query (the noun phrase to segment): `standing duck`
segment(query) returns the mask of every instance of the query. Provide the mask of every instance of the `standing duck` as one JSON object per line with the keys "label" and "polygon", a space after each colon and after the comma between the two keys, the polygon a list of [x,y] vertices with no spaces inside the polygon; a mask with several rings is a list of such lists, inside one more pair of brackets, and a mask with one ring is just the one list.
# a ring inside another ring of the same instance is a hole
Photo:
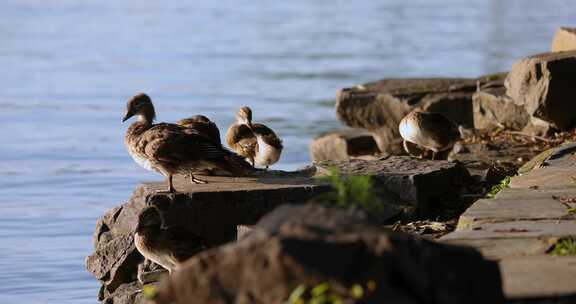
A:
{"label": "standing duck", "polygon": [[139,215],[137,225],[134,235],[134,242],[137,249],[144,257],[165,268],[170,272],[174,271],[178,265],[197,253],[207,248],[208,244],[205,240],[187,231],[181,227],[168,227],[160,210],[155,206],[145,208]]}
{"label": "standing duck", "polygon": [[[217,168],[235,176],[243,176],[249,173],[244,165],[238,162],[238,157],[233,153],[203,135],[188,131],[185,127],[176,124],[166,123],[152,124],[155,117],[155,111],[151,99],[146,94],[140,93],[131,98],[127,104],[127,110],[123,122],[134,116],[138,117],[137,121],[131,124],[125,134],[125,146],[135,162],[144,168],[164,175],[168,186],[167,192],[175,192],[172,179],[174,174],[187,174],[205,169]],[[196,183],[206,183],[205,181],[199,180],[192,176],[192,181]]]}
{"label": "standing duck", "polygon": [[425,149],[433,151],[432,159],[434,160],[437,153],[450,149],[460,138],[460,134],[457,126],[453,122],[443,115],[439,113],[430,112],[426,112],[419,109],[415,109],[403,118],[399,125],[399,131],[401,136],[404,140],[404,148],[409,154],[412,150],[409,143],[415,144]]}
{"label": "standing duck", "polygon": [[252,166],[261,166],[267,168],[279,160],[283,147],[282,142],[273,130],[262,124],[256,123],[252,123],[252,110],[248,107],[243,107],[236,113],[236,121],[228,130],[226,134],[226,141],[232,150],[249,160]]}

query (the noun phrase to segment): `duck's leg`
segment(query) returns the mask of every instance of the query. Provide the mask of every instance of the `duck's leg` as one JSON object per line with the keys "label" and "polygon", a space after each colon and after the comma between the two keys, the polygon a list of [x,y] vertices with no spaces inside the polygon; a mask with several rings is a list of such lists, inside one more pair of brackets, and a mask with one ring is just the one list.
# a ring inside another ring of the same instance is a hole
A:
{"label": "duck's leg", "polygon": [[434,151],[432,152],[432,156],[431,160],[435,160],[436,156],[436,152]]}
{"label": "duck's leg", "polygon": [[158,191],[158,193],[175,193],[176,191],[173,185],[173,175],[169,173],[168,173],[164,176],[166,176],[166,184],[168,185],[168,189],[164,191]]}
{"label": "duck's leg", "polygon": [[250,162],[253,168],[255,168],[255,161],[253,157],[250,157]]}

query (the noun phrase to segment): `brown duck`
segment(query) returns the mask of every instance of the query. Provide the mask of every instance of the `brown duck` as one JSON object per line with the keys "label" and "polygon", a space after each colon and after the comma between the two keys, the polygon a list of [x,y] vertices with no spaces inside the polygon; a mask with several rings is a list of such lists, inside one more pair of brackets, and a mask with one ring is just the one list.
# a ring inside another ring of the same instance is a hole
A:
{"label": "brown duck", "polygon": [[[169,192],[175,192],[172,180],[174,174],[188,174],[206,169],[217,168],[234,176],[243,176],[249,173],[244,165],[238,162],[236,155],[210,139],[207,136],[191,132],[186,128],[176,124],[164,123],[152,124],[155,117],[155,111],[151,99],[145,94],[141,93],[134,96],[128,101],[126,114],[122,120],[123,122],[135,115],[139,119],[130,125],[126,132],[125,139],[125,144],[129,153],[136,162],[144,168],[161,174],[166,177]],[[194,183],[205,183],[205,181],[199,180],[191,176]]]}
{"label": "brown duck", "polygon": [[269,128],[263,124],[256,123],[252,123],[252,110],[248,107],[243,107],[236,113],[236,121],[228,130],[226,134],[226,142],[232,150],[249,160],[253,167],[258,166],[267,168],[279,160],[283,147],[282,142],[278,136]]}
{"label": "brown duck", "polygon": [[210,120],[210,119],[203,115],[196,115],[191,117],[179,120],[176,122],[177,124],[185,127],[193,132],[203,135],[209,138],[214,142],[218,144],[221,144],[220,132],[216,124]]}
{"label": "brown duck", "polygon": [[139,215],[138,221],[134,236],[134,242],[137,249],[144,257],[165,268],[170,272],[174,271],[178,265],[194,255],[208,247],[208,243],[202,238],[194,234],[187,231],[181,227],[169,227],[167,226],[160,210],[156,207],[146,207]]}
{"label": "brown duck", "polygon": [[433,112],[426,112],[419,109],[415,109],[403,118],[399,125],[399,131],[401,136],[404,140],[404,148],[409,154],[411,150],[408,143],[412,143],[429,150],[433,151],[432,159],[434,159],[437,153],[450,149],[460,138],[460,134],[457,126],[450,120],[442,114]]}

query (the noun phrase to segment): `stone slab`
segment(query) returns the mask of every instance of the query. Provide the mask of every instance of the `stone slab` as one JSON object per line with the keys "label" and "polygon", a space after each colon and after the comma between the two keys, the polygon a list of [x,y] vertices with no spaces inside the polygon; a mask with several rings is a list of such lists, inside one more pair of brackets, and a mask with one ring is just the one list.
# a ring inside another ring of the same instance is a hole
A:
{"label": "stone slab", "polygon": [[568,236],[576,234],[576,221],[573,219],[567,219],[565,220],[523,220],[492,223],[480,223],[465,229],[457,230],[443,237],[442,240],[457,239],[470,239],[474,240],[483,239],[527,238],[552,237],[559,237]]}
{"label": "stone slab", "polygon": [[387,202],[400,205],[407,204],[414,206],[417,210],[417,215],[426,216],[433,209],[441,208],[442,201],[454,197],[470,176],[466,168],[460,162],[423,160],[405,156],[391,156],[375,161],[355,159],[347,161],[334,162],[328,161],[315,163],[318,169],[318,175],[329,172],[330,168],[337,167],[342,174],[363,175],[372,176],[375,187],[383,199]]}
{"label": "stone slab", "polygon": [[345,160],[356,157],[369,156],[376,155],[380,153],[377,145],[371,133],[365,130],[355,129],[348,129],[329,132],[316,137],[310,144],[310,156],[313,161],[334,160]]}
{"label": "stone slab", "polygon": [[[496,260],[509,257],[520,256],[541,255],[546,253],[550,249],[552,245],[558,238],[554,237],[543,237],[541,238],[491,238],[487,239],[483,238],[477,239],[472,238],[470,239],[454,239],[448,238],[438,240],[442,243],[472,247],[480,251],[485,258]],[[461,237],[465,237],[467,236],[459,235]]]}
{"label": "stone slab", "polygon": [[[572,297],[576,296],[576,257],[560,257],[543,255],[545,256],[520,257],[516,257],[504,259],[499,262],[503,280],[504,293],[509,300],[515,300],[537,298],[545,298],[549,301],[554,298]],[[539,303],[554,303],[543,301]]]}
{"label": "stone slab", "polygon": [[567,207],[571,207],[560,201],[559,198],[571,198],[576,197],[576,186],[572,191],[559,189],[506,189],[498,194],[494,199],[482,199],[477,201],[460,216],[458,224],[458,229],[464,229],[477,225],[481,223],[494,222],[515,221],[523,219],[537,220],[552,219],[561,219],[568,216]]}
{"label": "stone slab", "polygon": [[541,168],[533,170],[528,174],[517,176],[512,179],[509,185],[510,188],[524,188],[522,189],[531,188],[572,188],[576,187],[575,176],[576,178],[576,167],[552,167],[548,168]]}

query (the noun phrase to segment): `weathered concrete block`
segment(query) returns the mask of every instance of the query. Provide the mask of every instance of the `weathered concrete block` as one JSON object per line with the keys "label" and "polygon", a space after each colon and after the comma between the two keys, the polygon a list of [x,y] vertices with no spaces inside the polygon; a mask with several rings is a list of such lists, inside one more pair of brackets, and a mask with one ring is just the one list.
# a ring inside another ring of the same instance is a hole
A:
{"label": "weathered concrete block", "polygon": [[576,50],[576,28],[561,27],[555,33],[551,47],[551,51],[554,52],[569,51]]}
{"label": "weathered concrete block", "polygon": [[392,154],[402,154],[402,149],[398,129],[398,124],[403,117],[416,107],[426,110],[440,112],[458,124],[467,127],[473,127],[472,106],[472,95],[479,85],[481,89],[502,83],[505,74],[497,74],[476,79],[454,78],[406,79],[387,79],[351,88],[346,88],[339,91],[336,100],[336,111],[338,119],[348,126],[355,128],[362,128],[372,132],[380,150]]}
{"label": "weathered concrete block", "polygon": [[576,103],[573,98],[576,93],[576,86],[573,85],[576,78],[576,51],[566,51],[568,52],[546,53],[530,56],[514,63],[505,83],[507,90],[507,95],[511,97],[516,104],[523,106],[529,114],[547,122],[558,129],[565,130],[573,126],[576,118]]}
{"label": "weathered concrete block", "polygon": [[573,303],[576,298],[576,284],[573,283],[576,276],[576,257],[538,256],[532,256],[530,257],[515,257],[501,260],[499,264],[502,274],[504,291],[509,302],[514,303]]}
{"label": "weathered concrete block", "polygon": [[[446,161],[433,161],[417,159],[405,156],[392,156],[384,159],[371,161],[367,160],[354,160],[334,162],[328,161],[315,163],[317,167],[327,172],[330,168],[335,167],[343,174],[368,175],[372,176],[376,187],[386,202],[400,205],[409,204],[415,207],[419,216],[425,216],[435,209],[442,208],[441,202],[448,198],[452,198],[456,195],[458,190],[470,176],[467,170],[461,163]],[[318,174],[323,174],[320,169]]]}
{"label": "weathered concrete block", "polygon": [[371,133],[365,130],[353,129],[330,132],[319,136],[314,139],[310,145],[310,152],[312,161],[333,160],[345,160],[356,157],[369,156],[373,156],[379,154],[380,152],[376,143]]}
{"label": "weathered concrete block", "polygon": [[419,303],[424,299],[431,303],[503,303],[499,273],[495,263],[485,260],[474,249],[438,244],[403,234],[387,232],[369,224],[362,213],[313,205],[301,206],[282,206],[264,218],[257,226],[251,235],[240,242],[200,253],[185,263],[180,271],[176,272],[160,285],[155,301],[159,304],[166,303],[284,303],[296,287],[303,285],[310,288],[320,283],[329,282],[330,293],[338,294],[343,300],[351,300],[348,290],[353,283],[364,286],[363,303]]}
{"label": "weathered concrete block", "polygon": [[524,220],[519,218],[517,219],[504,222],[484,223],[477,223],[464,229],[459,229],[442,237],[440,241],[444,243],[460,245],[473,247],[481,251],[483,255],[493,259],[500,259],[515,256],[540,255],[545,254],[558,239],[573,234],[576,229],[576,224],[573,219],[559,220]]}
{"label": "weathered concrete block", "polygon": [[545,219],[559,219],[568,216],[566,204],[561,202],[558,198],[567,197],[576,197],[576,189],[571,190],[567,189],[524,189],[507,189],[498,194],[494,199],[482,199],[477,201],[460,216],[458,224],[458,229],[469,229],[483,223],[513,221],[520,219],[542,220]]}

